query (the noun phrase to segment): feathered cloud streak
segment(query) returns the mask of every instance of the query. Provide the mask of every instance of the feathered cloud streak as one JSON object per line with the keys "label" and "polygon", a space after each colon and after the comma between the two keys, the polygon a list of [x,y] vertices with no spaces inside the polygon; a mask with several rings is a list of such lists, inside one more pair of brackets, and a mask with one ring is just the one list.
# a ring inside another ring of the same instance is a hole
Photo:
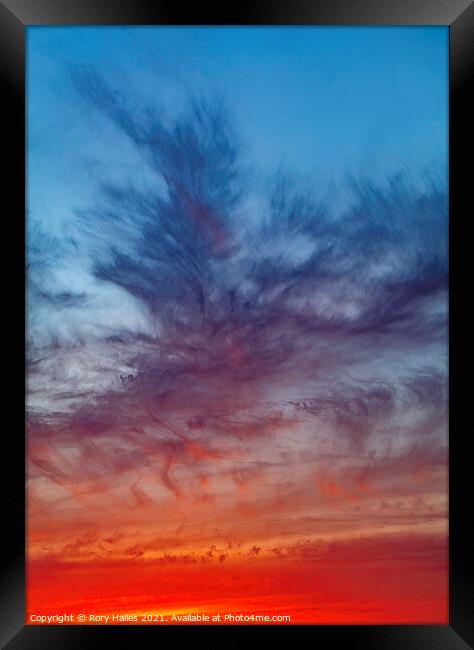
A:
{"label": "feathered cloud streak", "polygon": [[[30,233],[29,449],[30,549],[31,557],[95,561],[176,557],[224,563],[243,555],[318,558],[317,539],[348,538],[356,534],[444,533],[446,520],[446,443],[447,202],[443,184],[431,179],[415,182],[403,173],[380,187],[368,182],[351,182],[352,204],[338,215],[279,173],[267,202],[256,214],[249,199],[249,173],[241,163],[241,146],[223,107],[217,103],[194,101],[187,112],[172,119],[155,109],[138,110],[90,71],[76,70],[72,76],[83,101],[115,125],[118,137],[129,138],[141,156],[147,179],[127,184],[102,182],[96,207],[75,212],[82,235],[70,245],[87,257],[94,285],[117,293],[125,309],[135,313],[135,325],[106,322],[81,328],[81,320],[93,319],[94,301],[87,291],[62,289],[39,270],[35,251],[42,251],[41,241]],[[74,333],[44,335],[47,313],[67,314],[73,311]]]}

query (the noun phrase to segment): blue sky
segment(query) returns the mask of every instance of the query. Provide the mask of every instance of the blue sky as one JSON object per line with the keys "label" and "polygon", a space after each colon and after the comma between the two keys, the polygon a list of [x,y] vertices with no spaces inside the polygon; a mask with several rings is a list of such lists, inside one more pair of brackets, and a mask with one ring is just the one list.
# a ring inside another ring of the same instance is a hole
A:
{"label": "blue sky", "polygon": [[116,87],[129,90],[132,105],[138,98],[151,104],[160,103],[170,115],[179,110],[191,93],[224,98],[243,141],[254,178],[264,179],[281,166],[324,192],[348,174],[379,178],[404,168],[417,171],[433,165],[443,165],[447,159],[448,33],[445,27],[269,27],[257,28],[133,27],[28,27],[28,192],[30,214],[54,227],[69,220],[71,207],[78,207],[92,199],[98,174],[136,168],[135,151],[107,122],[84,105],[70,81],[71,66],[90,66]]}

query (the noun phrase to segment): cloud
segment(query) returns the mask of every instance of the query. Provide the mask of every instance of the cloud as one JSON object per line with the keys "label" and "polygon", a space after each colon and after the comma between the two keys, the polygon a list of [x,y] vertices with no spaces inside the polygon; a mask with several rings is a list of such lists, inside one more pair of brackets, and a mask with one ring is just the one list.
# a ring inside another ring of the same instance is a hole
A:
{"label": "cloud", "polygon": [[[413,179],[406,172],[378,185],[368,181],[351,181],[352,204],[337,215],[309,191],[301,191],[280,171],[269,194],[252,213],[242,145],[222,104],[192,100],[187,111],[171,117],[160,110],[129,106],[126,97],[88,70],[75,70],[73,79],[83,101],[107,118],[137,149],[148,181],[117,184],[105,177],[99,182],[97,203],[74,212],[92,283],[120,297],[120,310],[134,312],[126,326],[112,316],[95,322],[97,305],[87,293],[56,285],[35,263],[35,253],[30,251],[32,286],[31,317],[76,311],[67,337],[61,327],[46,342],[36,325],[29,330],[28,421],[29,479],[43,514],[63,508],[93,529],[107,507],[111,530],[90,542],[91,552],[101,558],[117,552],[139,560],[158,550],[170,536],[179,547],[178,533],[204,550],[180,553],[167,541],[163,563],[231,561],[231,547],[206,544],[220,535],[236,544],[248,541],[247,552],[260,559],[268,550],[265,535],[287,536],[325,527],[333,534],[358,526],[428,524],[446,515],[438,500],[445,488],[443,470],[446,466],[447,196],[442,178]],[[272,543],[276,555],[317,556],[319,546],[289,549]],[[62,545],[62,553],[82,552],[75,540]],[[120,518],[135,522],[119,539]],[[31,235],[31,251],[46,247]],[[219,534],[208,530],[210,520],[219,522]]]}

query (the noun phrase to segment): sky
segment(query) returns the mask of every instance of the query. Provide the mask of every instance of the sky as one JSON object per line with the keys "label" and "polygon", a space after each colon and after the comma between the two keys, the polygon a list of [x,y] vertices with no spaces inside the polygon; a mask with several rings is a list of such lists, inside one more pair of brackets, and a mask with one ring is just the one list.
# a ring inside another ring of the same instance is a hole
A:
{"label": "sky", "polygon": [[447,623],[447,29],[442,27],[298,28],[29,27],[27,31],[27,204],[28,317],[27,432],[28,454],[27,616],[84,612],[88,624],[97,616],[165,616],[180,613],[288,615],[291,623]]}

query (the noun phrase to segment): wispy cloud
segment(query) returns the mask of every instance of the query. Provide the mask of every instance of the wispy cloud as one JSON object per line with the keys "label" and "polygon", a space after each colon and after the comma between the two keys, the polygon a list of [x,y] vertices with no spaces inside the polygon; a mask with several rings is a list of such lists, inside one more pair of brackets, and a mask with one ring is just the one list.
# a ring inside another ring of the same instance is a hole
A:
{"label": "wispy cloud", "polygon": [[[147,183],[99,181],[97,204],[74,211],[78,237],[65,243],[65,260],[80,250],[91,287],[116,294],[124,320],[101,318],[92,326],[99,304],[90,291],[60,285],[57,258],[42,259],[43,252],[56,246],[40,230],[29,234],[30,317],[28,367],[28,441],[32,536],[36,557],[75,562],[154,558],[159,564],[186,565],[209,561],[223,566],[241,557],[257,562],[263,558],[348,563],[352,554],[372,555],[376,563],[416,560],[433,547],[433,565],[444,566],[441,546],[424,536],[430,525],[438,536],[446,519],[446,465],[447,197],[443,181],[433,176],[421,179],[404,172],[378,185],[366,180],[350,180],[351,204],[338,214],[310,191],[299,191],[283,171],[276,174],[270,193],[254,206],[242,144],[222,103],[192,99],[183,114],[170,116],[155,107],[138,107],[89,69],[72,70],[78,101],[102,115],[136,148],[146,173]],[[373,535],[376,529],[395,536],[387,541],[355,542],[347,547],[330,544],[326,537],[358,532]],[[56,523],[56,539],[48,541],[40,528],[46,512]],[[38,335],[50,312],[59,320],[48,339]],[[64,334],[60,321],[72,309],[74,327]],[[413,545],[408,530],[419,536]]]}

